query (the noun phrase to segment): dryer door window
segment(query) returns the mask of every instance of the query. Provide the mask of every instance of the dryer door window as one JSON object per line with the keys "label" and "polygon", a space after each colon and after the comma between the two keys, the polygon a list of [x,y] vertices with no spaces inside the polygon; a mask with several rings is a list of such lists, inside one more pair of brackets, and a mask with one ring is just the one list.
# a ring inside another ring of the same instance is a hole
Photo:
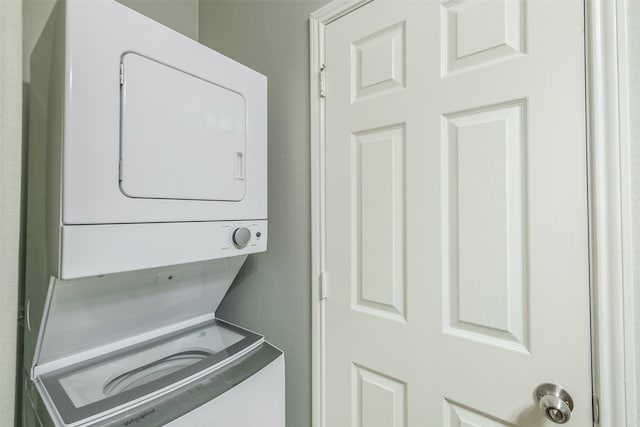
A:
{"label": "dryer door window", "polygon": [[240,201],[245,195],[246,123],[246,101],[240,94],[172,67],[134,53],[126,53],[122,59],[120,175],[120,188],[125,195],[134,198]]}

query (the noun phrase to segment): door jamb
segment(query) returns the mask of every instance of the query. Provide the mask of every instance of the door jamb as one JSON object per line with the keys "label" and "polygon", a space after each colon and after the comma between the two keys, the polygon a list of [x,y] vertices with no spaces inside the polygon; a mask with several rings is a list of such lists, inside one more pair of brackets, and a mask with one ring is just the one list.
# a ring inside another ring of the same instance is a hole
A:
{"label": "door jamb", "polygon": [[586,0],[586,39],[588,167],[589,194],[592,331],[593,387],[598,408],[596,425],[606,427],[635,426],[636,391],[635,374],[632,256],[629,152],[630,148],[629,131],[626,48],[626,0],[616,1]]}
{"label": "door jamb", "polygon": [[331,22],[374,0],[334,0],[310,15],[310,95],[311,207],[311,233],[312,255],[311,265],[312,357],[312,427],[326,427],[326,301],[327,294],[322,288],[326,285],[325,262],[324,250],[325,246],[325,193],[324,189],[325,177],[325,101],[324,97],[325,27]]}
{"label": "door jamb", "polygon": [[[593,376],[595,425],[602,427],[634,426],[636,404],[632,260],[629,148],[629,131],[626,48],[626,0],[615,1],[585,0],[585,27],[587,118],[587,151],[589,198],[589,234]],[[310,14],[310,107],[312,266],[312,427],[326,427],[326,327],[325,260],[325,199],[324,190],[325,168],[325,101],[321,91],[323,76],[320,71],[325,63],[325,26],[373,0],[335,0]]]}

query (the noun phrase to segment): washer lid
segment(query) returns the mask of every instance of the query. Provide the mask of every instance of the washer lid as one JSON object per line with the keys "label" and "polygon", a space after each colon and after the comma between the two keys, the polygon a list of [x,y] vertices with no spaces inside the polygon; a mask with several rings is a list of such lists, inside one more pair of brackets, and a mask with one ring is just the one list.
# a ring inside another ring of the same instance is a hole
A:
{"label": "washer lid", "polygon": [[245,260],[245,255],[208,261],[69,280],[52,279],[38,341],[33,370],[33,376],[119,348],[213,318],[216,310]]}
{"label": "washer lid", "polygon": [[71,424],[90,418],[116,413],[131,406],[133,402],[164,394],[177,387],[193,381],[219,369],[259,346],[264,341],[261,336],[219,320],[213,320],[105,355],[41,375],[40,379],[50,400],[65,424]]}

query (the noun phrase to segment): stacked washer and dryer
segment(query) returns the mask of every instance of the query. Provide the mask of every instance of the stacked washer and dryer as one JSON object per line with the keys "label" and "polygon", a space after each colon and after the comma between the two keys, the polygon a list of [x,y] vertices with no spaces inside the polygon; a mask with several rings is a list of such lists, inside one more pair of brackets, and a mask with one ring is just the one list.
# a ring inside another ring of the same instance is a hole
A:
{"label": "stacked washer and dryer", "polygon": [[284,427],[284,355],[259,335],[216,318],[215,311],[248,255],[267,250],[267,84],[264,76],[111,0],[68,0],[57,4],[31,57],[30,109],[23,417],[24,426],[95,426]]}

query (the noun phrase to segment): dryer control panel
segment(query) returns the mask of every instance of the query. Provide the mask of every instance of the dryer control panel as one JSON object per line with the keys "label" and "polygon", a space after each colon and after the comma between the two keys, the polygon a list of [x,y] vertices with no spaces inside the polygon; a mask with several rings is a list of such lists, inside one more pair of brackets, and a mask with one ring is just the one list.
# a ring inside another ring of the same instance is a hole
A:
{"label": "dryer control panel", "polygon": [[[222,258],[261,252],[267,250],[268,220],[240,220],[234,221],[140,224],[112,225],[66,226],[62,228],[62,260],[59,278],[67,279],[105,274]],[[86,247],[92,247],[92,251],[87,251]],[[130,229],[135,227],[135,233]]]}

